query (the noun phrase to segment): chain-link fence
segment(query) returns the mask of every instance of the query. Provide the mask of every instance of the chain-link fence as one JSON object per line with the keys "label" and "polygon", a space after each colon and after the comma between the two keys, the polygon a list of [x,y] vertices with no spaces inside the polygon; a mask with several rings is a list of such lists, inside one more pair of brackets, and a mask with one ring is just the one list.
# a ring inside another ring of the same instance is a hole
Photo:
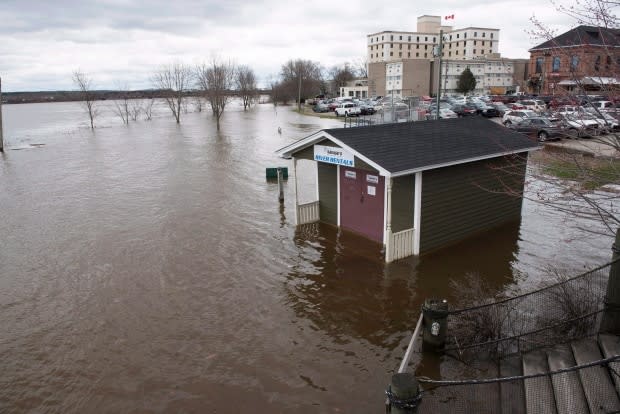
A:
{"label": "chain-link fence", "polygon": [[445,352],[462,359],[484,355],[500,357],[558,343],[565,343],[577,338],[593,335],[597,333],[604,307],[607,282],[611,263],[571,278],[566,278],[556,275],[555,283],[525,294],[509,298],[501,298],[491,303],[476,302],[465,308],[450,311],[448,318],[448,332]]}

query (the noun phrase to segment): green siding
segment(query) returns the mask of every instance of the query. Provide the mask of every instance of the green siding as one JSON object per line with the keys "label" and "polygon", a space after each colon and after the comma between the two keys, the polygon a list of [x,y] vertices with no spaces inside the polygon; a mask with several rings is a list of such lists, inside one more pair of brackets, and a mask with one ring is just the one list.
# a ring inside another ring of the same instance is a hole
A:
{"label": "green siding", "polygon": [[319,198],[320,220],[330,224],[337,225],[337,167],[336,165],[319,162],[317,163],[318,173]]}
{"label": "green siding", "polygon": [[354,155],[354,160],[355,168],[373,172],[373,173],[378,174],[378,171],[373,167],[368,164],[359,158],[355,156]]}
{"label": "green siding", "polygon": [[406,176],[394,178],[392,182],[392,232],[398,232],[404,230],[413,228],[414,206],[414,197],[415,175]]}
{"label": "green siding", "polygon": [[422,172],[422,198],[420,248],[422,253],[457,241],[479,232],[520,217],[522,202],[521,198],[507,194],[505,185],[520,192],[523,188],[526,163],[522,156],[487,160]]}

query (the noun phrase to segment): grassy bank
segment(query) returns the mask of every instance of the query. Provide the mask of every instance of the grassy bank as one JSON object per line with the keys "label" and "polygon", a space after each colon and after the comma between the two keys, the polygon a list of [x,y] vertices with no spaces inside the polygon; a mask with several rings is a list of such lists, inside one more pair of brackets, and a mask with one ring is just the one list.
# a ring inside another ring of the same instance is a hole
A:
{"label": "grassy bank", "polygon": [[545,174],[551,175],[561,179],[574,181],[582,183],[582,187],[587,190],[594,190],[608,184],[620,184],[620,160],[616,159],[595,158],[578,154],[548,153],[544,151],[539,151],[533,154],[533,159]]}

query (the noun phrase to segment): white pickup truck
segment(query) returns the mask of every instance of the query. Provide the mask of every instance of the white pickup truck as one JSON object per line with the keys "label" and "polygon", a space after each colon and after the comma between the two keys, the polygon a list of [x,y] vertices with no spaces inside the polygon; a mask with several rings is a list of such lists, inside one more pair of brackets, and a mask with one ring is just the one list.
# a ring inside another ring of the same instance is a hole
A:
{"label": "white pickup truck", "polygon": [[337,117],[342,116],[348,117],[351,116],[359,116],[361,113],[361,108],[357,104],[349,102],[345,102],[347,103],[342,103],[335,108],[335,113]]}

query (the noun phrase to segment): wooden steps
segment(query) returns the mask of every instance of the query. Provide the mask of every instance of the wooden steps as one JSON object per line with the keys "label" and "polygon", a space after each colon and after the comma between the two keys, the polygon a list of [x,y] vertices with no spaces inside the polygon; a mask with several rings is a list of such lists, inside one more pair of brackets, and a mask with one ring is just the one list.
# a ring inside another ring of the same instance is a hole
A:
{"label": "wooden steps", "polygon": [[[500,382],[500,396],[501,410],[502,414],[526,414],[524,400],[525,402],[523,380]],[[510,377],[523,375],[522,366],[520,357],[515,355],[501,360],[499,366],[499,373],[500,377]]]}
{"label": "wooden steps", "polygon": [[[578,371],[581,382],[591,413],[605,413],[616,412],[620,410],[620,401],[611,380],[608,370],[602,366],[592,366],[594,367],[585,368]],[[586,338],[571,343],[571,347],[577,364],[581,365],[602,359],[602,356],[596,339]]]}
{"label": "wooden steps", "polygon": [[[524,380],[525,396],[525,405],[527,414],[556,414],[553,386],[550,379],[547,375]],[[536,350],[523,355],[522,361],[523,367],[523,375],[529,375],[545,373],[549,371],[546,352],[540,350]]]}
{"label": "wooden steps", "polygon": [[[555,396],[556,405],[558,413],[583,414],[588,414],[589,410],[581,384],[578,373],[574,371],[553,375],[552,380]],[[550,371],[554,371],[575,366],[575,361],[571,349],[568,345],[564,344],[556,346],[547,352],[548,360]]]}

